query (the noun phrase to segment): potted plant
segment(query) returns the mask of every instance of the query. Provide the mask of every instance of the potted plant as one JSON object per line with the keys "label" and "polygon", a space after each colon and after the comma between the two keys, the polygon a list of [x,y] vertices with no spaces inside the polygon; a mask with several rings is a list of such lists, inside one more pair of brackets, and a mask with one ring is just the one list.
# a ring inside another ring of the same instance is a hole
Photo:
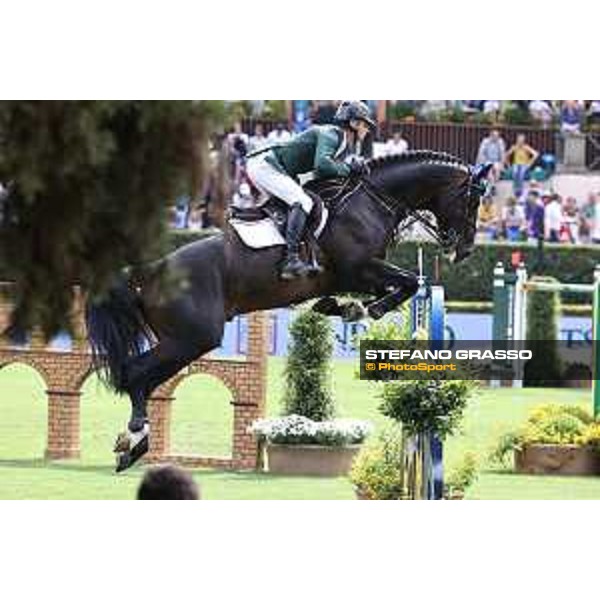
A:
{"label": "potted plant", "polygon": [[476,455],[471,452],[467,452],[463,457],[460,463],[450,470],[445,478],[444,489],[444,499],[457,500],[463,499],[466,491],[476,481],[478,474],[478,463]]}
{"label": "potted plant", "polygon": [[519,473],[538,474],[587,475],[600,475],[600,423],[596,422],[588,412],[580,407],[570,405],[544,404],[533,409],[522,426],[516,430],[505,433],[499,440],[492,456],[496,461],[505,462],[508,456],[513,456],[515,469]]}
{"label": "potted plant", "polygon": [[434,438],[442,441],[457,430],[469,397],[475,386],[475,382],[468,380],[448,380],[431,378],[415,380],[387,382],[382,387],[380,411],[398,423],[402,427],[404,441],[403,448],[402,497],[409,499],[425,499],[430,497],[433,474],[430,463],[426,456]]}
{"label": "potted plant", "polygon": [[268,469],[270,473],[298,475],[339,476],[347,474],[361,445],[371,431],[371,424],[365,421],[342,419],[317,422],[300,415],[289,416],[255,421],[250,430],[266,448]]}
{"label": "potted plant", "polygon": [[309,309],[299,314],[290,327],[291,344],[285,369],[286,389],[283,399],[284,417],[257,421],[250,428],[257,437],[266,454],[266,468],[272,473],[305,475],[338,476],[347,474],[356,453],[371,429],[369,422],[346,419],[335,419],[335,408],[331,385],[331,357],[333,350],[333,331],[328,318]]}
{"label": "potted plant", "polygon": [[394,427],[379,434],[375,441],[367,444],[360,450],[353,463],[349,476],[350,480],[353,484],[357,500],[397,500],[401,498],[402,492],[403,450],[403,440],[400,428]]}

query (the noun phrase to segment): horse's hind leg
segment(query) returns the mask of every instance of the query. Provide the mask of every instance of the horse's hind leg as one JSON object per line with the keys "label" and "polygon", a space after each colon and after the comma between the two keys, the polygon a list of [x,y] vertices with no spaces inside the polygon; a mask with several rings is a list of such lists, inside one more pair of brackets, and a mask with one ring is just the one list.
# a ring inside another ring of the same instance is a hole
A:
{"label": "horse's hind leg", "polygon": [[120,435],[114,449],[118,454],[117,473],[131,466],[148,451],[149,426],[147,412],[147,400],[156,388],[175,375],[194,360],[218,346],[222,336],[224,321],[220,320],[201,329],[202,335],[192,338],[162,338],[156,346],[141,356],[133,359],[127,367],[127,391],[130,395],[132,410],[127,433]]}

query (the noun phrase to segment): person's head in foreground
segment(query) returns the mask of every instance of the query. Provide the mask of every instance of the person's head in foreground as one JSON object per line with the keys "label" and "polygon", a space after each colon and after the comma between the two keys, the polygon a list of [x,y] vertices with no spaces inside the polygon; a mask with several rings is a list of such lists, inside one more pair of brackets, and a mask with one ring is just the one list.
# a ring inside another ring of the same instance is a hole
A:
{"label": "person's head in foreground", "polygon": [[190,474],[186,471],[174,465],[159,465],[150,468],[146,471],[138,489],[137,496],[137,500],[200,500],[200,495],[199,490],[197,485]]}

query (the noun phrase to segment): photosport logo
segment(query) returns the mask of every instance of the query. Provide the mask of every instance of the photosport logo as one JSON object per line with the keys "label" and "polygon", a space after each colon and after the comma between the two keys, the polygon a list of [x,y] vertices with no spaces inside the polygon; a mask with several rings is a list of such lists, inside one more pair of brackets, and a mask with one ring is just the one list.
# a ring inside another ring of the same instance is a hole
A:
{"label": "photosport logo", "polygon": [[596,342],[575,347],[563,341],[549,340],[524,341],[458,340],[441,348],[434,346],[430,340],[363,340],[360,344],[360,378],[366,380],[410,380],[431,378],[491,381],[526,380],[533,385],[537,382],[547,385],[549,381],[559,386],[568,381],[589,382],[593,379],[595,357],[600,356],[597,352]]}

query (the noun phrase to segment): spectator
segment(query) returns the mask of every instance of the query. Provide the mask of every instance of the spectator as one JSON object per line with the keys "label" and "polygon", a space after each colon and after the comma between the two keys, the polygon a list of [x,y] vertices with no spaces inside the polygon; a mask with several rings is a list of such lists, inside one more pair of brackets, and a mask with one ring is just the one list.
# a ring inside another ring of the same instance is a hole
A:
{"label": "spectator", "polygon": [[588,108],[587,114],[590,125],[594,127],[600,125],[600,100],[592,100]]}
{"label": "spectator", "polygon": [[525,213],[522,207],[518,205],[515,197],[508,198],[507,203],[502,212],[502,223],[507,241],[514,242],[522,239],[522,235],[526,229],[526,222]]}
{"label": "spectator", "polygon": [[176,201],[171,212],[171,226],[175,229],[185,229],[187,226],[189,211],[189,198],[186,196],[180,196]]}
{"label": "spectator", "polygon": [[449,102],[445,100],[424,100],[419,109],[420,115],[426,119],[433,119],[443,112],[448,109]]}
{"label": "spectator", "polygon": [[249,140],[248,135],[243,132],[241,122],[237,121],[234,123],[233,130],[228,135],[227,139],[231,151],[245,156],[247,152]]}
{"label": "spectator", "polygon": [[524,134],[519,134],[515,142],[508,151],[505,156],[505,162],[511,165],[512,169],[513,189],[515,196],[520,197],[523,191],[524,182],[527,176],[529,170],[538,158],[539,153],[526,143],[526,138]]}
{"label": "spectator", "polygon": [[575,101],[569,100],[564,103],[560,113],[561,132],[564,134],[569,134],[580,133],[583,114],[579,104]]}
{"label": "spectator", "polygon": [[573,197],[567,197],[564,201],[562,209],[563,211],[563,220],[561,228],[561,241],[574,244],[578,244],[580,240],[579,235],[579,229],[581,220],[579,208],[576,199]]}
{"label": "spectator", "polygon": [[600,244],[600,194],[595,194],[595,205],[594,216],[591,231],[591,239],[592,243],[596,244]]}
{"label": "spectator", "polygon": [[231,159],[231,167],[233,180],[236,187],[242,181],[245,176],[245,161],[248,150],[249,140],[248,135],[244,133],[240,122],[235,122],[233,130],[229,135],[227,139],[229,147]]}
{"label": "spectator", "polygon": [[205,226],[205,210],[201,207],[196,207],[190,211],[187,225],[189,230],[197,231],[203,229]]}
{"label": "spectator", "polygon": [[137,496],[137,500],[200,500],[200,495],[199,490],[191,475],[186,471],[174,465],[158,465],[150,468],[146,471],[138,489]]}
{"label": "spectator", "polygon": [[545,233],[544,236],[547,241],[552,242],[560,242],[560,234],[563,221],[563,216],[560,198],[556,193],[551,195],[546,195],[545,197],[548,201],[545,206],[544,219],[545,217],[544,229]]}
{"label": "spectator", "polygon": [[269,143],[280,144],[285,142],[289,140],[293,135],[286,129],[286,125],[281,122],[277,124],[276,128],[269,133],[268,138]]}
{"label": "spectator", "polygon": [[536,241],[544,238],[544,217],[545,207],[541,196],[539,190],[535,189],[530,189],[527,195],[527,198],[525,206],[525,213],[527,225],[527,236],[529,241]]}
{"label": "spectator", "polygon": [[482,235],[484,240],[489,241],[497,239],[498,235],[498,227],[499,223],[498,214],[494,201],[490,196],[484,196],[480,205],[478,215],[478,230]]}
{"label": "spectator", "polygon": [[532,100],[529,104],[528,108],[532,118],[544,128],[548,128],[552,122],[554,114],[553,108],[549,102],[545,100]]}
{"label": "spectator", "polygon": [[588,197],[586,202],[582,208],[581,215],[580,237],[583,243],[588,243],[592,241],[592,236],[594,229],[596,214],[597,196],[595,193],[591,192]]}
{"label": "spectator", "polygon": [[493,163],[493,167],[490,171],[490,181],[493,185],[499,179],[503,169],[504,158],[506,153],[506,146],[504,141],[497,129],[493,129],[481,142],[477,157],[477,163],[484,163],[489,162]]}
{"label": "spectator", "polygon": [[393,137],[389,139],[385,145],[384,155],[389,156],[402,154],[407,151],[409,147],[407,141],[402,137],[402,133],[400,131],[396,131],[393,135]]}
{"label": "spectator", "polygon": [[483,103],[482,110],[484,114],[489,115],[493,115],[494,121],[497,121],[500,114],[501,108],[501,102],[498,100],[485,100]]}
{"label": "spectator", "polygon": [[254,130],[254,134],[249,138],[248,147],[248,153],[250,153],[261,149],[268,145],[268,141],[266,136],[264,134],[263,125],[260,123],[256,123]]}

